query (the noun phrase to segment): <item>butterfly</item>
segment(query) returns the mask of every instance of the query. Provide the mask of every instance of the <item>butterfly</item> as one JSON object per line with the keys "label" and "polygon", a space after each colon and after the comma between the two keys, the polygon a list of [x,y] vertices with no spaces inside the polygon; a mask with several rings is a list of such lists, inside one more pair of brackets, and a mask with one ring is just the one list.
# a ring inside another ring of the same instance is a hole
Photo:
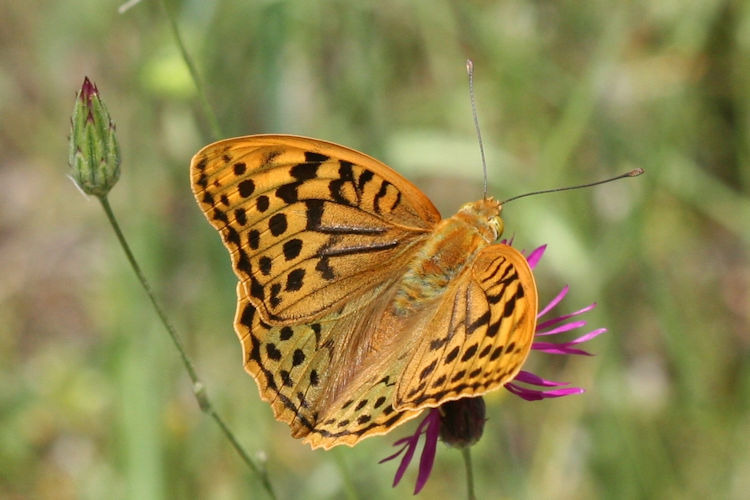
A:
{"label": "butterfly", "polygon": [[208,220],[220,233],[238,279],[235,329],[241,342],[245,370],[254,377],[262,399],[270,404],[276,419],[289,425],[293,437],[301,438],[313,448],[352,445],[367,437],[382,434],[420,414],[422,410],[448,401],[484,394],[514,379],[529,353],[535,329],[538,299],[534,278],[525,257],[511,246],[497,241],[502,232],[501,202],[488,197],[464,205],[455,215],[444,220],[427,196],[389,166],[365,154],[327,141],[288,135],[256,135],[223,140],[204,147],[191,159],[192,192]]}

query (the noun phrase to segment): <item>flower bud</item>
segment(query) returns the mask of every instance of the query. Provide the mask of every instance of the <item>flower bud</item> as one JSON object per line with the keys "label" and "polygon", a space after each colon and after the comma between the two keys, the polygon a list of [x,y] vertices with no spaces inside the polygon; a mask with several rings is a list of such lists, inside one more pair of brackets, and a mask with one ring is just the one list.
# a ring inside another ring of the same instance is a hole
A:
{"label": "flower bud", "polygon": [[69,165],[72,170],[72,178],[84,193],[104,197],[119,179],[120,151],[115,134],[115,127],[95,85],[86,77],[77,96],[72,116],[69,153]]}
{"label": "flower bud", "polygon": [[481,437],[486,419],[485,417],[486,407],[483,397],[464,398],[442,404],[439,408],[441,416],[440,427],[440,437],[442,441],[451,446],[461,448],[470,446],[476,443]]}

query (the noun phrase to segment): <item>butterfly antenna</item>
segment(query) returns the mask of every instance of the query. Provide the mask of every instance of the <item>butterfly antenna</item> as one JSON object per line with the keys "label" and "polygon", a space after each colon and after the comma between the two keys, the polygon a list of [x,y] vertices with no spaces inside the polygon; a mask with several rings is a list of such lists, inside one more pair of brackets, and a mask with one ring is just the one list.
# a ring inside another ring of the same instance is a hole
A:
{"label": "butterfly antenna", "polygon": [[591,183],[566,187],[543,190],[526,193],[509,198],[501,202],[501,206],[507,203],[524,197],[541,194],[563,191],[585,188],[607,183],[627,177],[635,177],[644,173],[643,168],[638,168],[611,178]]}
{"label": "butterfly antenna", "polygon": [[479,144],[483,168],[484,186],[483,198],[487,199],[488,183],[488,179],[485,155],[478,117],[473,87],[473,63],[471,59],[467,59],[466,63],[466,67],[468,75],[469,94],[471,103],[473,118]]}

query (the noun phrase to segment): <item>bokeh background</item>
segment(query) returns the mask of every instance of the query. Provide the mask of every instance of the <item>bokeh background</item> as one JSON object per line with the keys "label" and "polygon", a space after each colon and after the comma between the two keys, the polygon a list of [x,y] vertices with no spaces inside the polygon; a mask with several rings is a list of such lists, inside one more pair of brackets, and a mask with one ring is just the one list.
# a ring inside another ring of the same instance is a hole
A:
{"label": "bokeh background", "polygon": [[[750,490],[750,134],[750,3],[737,0],[595,1],[273,1],[184,0],[167,2],[203,81],[223,137],[263,132],[303,134],[342,143],[388,162],[422,188],[446,215],[482,194],[480,159],[467,93],[464,59],[474,59],[479,114],[487,151],[491,194],[501,198],[532,190],[596,180],[637,167],[646,168],[647,175],[594,189],[519,200],[504,210],[507,231],[521,248],[550,245],[537,273],[542,302],[551,299],[564,283],[572,286],[561,312],[598,302],[588,324],[610,330],[587,346],[596,357],[568,359],[532,356],[537,373],[587,387],[585,395],[532,403],[499,393],[489,398],[485,436],[473,449],[478,497],[532,499],[745,498]],[[416,473],[414,466],[396,489],[390,488],[396,463],[376,464],[392,451],[391,442],[413,430],[414,423],[351,448],[314,452],[290,437],[287,426],[275,422],[241,365],[240,347],[233,332],[234,280],[224,248],[195,205],[188,184],[188,164],[193,153],[215,138],[160,1],[146,0],[120,15],[118,1],[82,0],[20,2],[0,0],[0,385],[0,497],[12,499],[267,498],[254,477],[194,401],[185,371],[127,264],[97,201],[81,195],[67,177],[67,135],[74,96],[85,74],[95,81],[116,123],[123,153],[122,178],[109,197],[135,252],[182,337],[218,409],[252,455],[263,458],[279,498],[410,498]],[[435,469],[422,498],[462,498],[465,490],[461,453],[440,444]]]}

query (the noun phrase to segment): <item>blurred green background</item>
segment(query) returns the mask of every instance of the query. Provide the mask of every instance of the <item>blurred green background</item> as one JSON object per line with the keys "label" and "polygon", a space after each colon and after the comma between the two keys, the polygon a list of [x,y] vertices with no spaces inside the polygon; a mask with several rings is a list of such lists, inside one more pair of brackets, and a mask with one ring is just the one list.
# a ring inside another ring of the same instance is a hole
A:
{"label": "blurred green background", "polygon": [[[587,346],[597,356],[576,359],[533,356],[530,362],[540,375],[586,387],[586,395],[533,403],[499,394],[489,398],[486,436],[473,448],[478,498],[560,499],[633,498],[746,498],[750,487],[750,3],[741,1],[466,1],[257,1],[188,0],[168,2],[203,80],[224,137],[262,132],[303,134],[342,143],[386,161],[423,188],[445,215],[482,194],[480,160],[467,93],[464,59],[474,59],[479,116],[487,149],[491,195],[502,198],[532,190],[596,180],[640,166],[647,175],[590,190],[528,198],[506,207],[506,231],[522,249],[550,244],[537,273],[542,302],[551,299],[564,283],[572,286],[561,312],[598,302],[588,325],[610,330]],[[123,256],[96,200],[83,197],[66,177],[69,116],[84,74],[96,83],[116,123],[123,153],[122,178],[109,197],[135,252],[182,336],[218,409],[252,454],[263,457],[279,498],[410,498],[416,473],[414,466],[396,489],[390,488],[396,463],[378,465],[396,439],[412,431],[414,423],[351,448],[315,452],[289,437],[288,426],[275,422],[241,365],[240,347],[232,328],[235,281],[222,245],[197,208],[189,188],[188,165],[193,152],[215,139],[159,1],[146,0],[120,15],[117,1],[67,0],[27,2],[0,1],[0,216],[0,497],[54,499],[267,498],[256,479],[194,402],[187,376]],[[463,498],[465,485],[460,453],[439,444],[436,466],[421,498]]]}

